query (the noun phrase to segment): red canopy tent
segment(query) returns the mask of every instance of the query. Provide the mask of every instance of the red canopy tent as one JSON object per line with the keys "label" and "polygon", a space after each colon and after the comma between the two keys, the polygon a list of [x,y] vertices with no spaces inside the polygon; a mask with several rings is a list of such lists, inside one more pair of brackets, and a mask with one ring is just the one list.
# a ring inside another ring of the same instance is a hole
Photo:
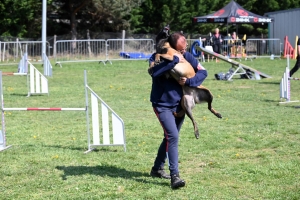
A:
{"label": "red canopy tent", "polygon": [[233,0],[231,2],[226,5],[226,6],[214,13],[208,15],[197,17],[192,17],[192,22],[195,23],[221,23],[227,24],[248,23],[269,23],[273,22],[273,18],[258,15],[251,12],[245,9]]}

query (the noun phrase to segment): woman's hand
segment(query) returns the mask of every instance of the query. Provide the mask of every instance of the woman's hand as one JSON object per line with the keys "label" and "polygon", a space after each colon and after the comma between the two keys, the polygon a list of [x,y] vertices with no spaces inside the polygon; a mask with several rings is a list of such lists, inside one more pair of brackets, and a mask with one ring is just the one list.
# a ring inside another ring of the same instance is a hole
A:
{"label": "woman's hand", "polygon": [[182,54],[180,53],[175,53],[174,56],[177,56],[179,58],[179,62],[184,62],[184,58]]}
{"label": "woman's hand", "polygon": [[186,77],[180,77],[180,79],[178,81],[179,84],[183,86],[183,84],[184,86],[187,79]]}

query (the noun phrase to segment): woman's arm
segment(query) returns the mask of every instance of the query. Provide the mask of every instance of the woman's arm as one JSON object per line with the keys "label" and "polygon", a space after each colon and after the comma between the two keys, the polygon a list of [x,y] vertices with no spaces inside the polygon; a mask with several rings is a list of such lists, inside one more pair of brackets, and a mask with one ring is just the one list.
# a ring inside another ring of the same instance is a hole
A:
{"label": "woman's arm", "polygon": [[[174,56],[173,61],[164,61],[161,63],[150,68],[149,69],[148,71],[149,73],[152,77],[156,77],[160,76],[164,74],[168,71],[174,68],[176,64],[180,63],[179,62],[179,58],[176,56]],[[149,63],[151,67],[151,63],[154,62],[155,58],[155,54],[153,54],[149,60]]]}
{"label": "woman's arm", "polygon": [[184,85],[192,87],[196,87],[202,84],[202,83],[208,75],[206,69],[199,63],[197,59],[195,59],[193,55],[188,52],[186,52],[184,56],[187,61],[191,64],[194,69],[196,73],[195,76],[191,78],[187,78]]}

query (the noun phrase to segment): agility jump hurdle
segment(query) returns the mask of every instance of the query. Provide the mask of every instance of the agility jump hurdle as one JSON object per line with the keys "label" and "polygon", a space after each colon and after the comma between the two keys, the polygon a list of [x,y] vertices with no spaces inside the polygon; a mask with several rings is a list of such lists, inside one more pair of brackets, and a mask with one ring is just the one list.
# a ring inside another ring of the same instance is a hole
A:
{"label": "agility jump hurdle", "polygon": [[28,97],[34,94],[47,94],[49,95],[48,85],[48,81],[46,77],[41,73],[28,61],[30,68],[29,66],[30,72],[29,70],[29,75],[27,75],[28,96]]}
{"label": "agility jump hurdle", "polygon": [[14,75],[27,75],[27,83],[28,93],[27,97],[37,94],[37,95],[44,94],[48,94],[49,96],[48,82],[47,78],[41,73],[39,72],[37,68],[36,68],[28,61],[26,61],[26,65],[29,65],[29,73],[11,73],[3,72],[2,75],[9,75],[7,76]]}
{"label": "agility jump hurdle", "polygon": [[[6,146],[5,124],[4,113],[6,111],[85,111],[86,113],[87,134],[88,142],[88,149],[85,153],[92,151],[95,147],[100,146],[123,146],[126,152],[125,132],[125,128],[123,120],[92,90],[87,83],[87,79],[86,70],[84,71],[85,101],[85,108],[61,108],[57,107],[49,108],[4,108],[4,103],[2,85],[2,73],[0,70],[0,90],[1,100],[2,122],[2,131],[0,131],[0,151],[7,149],[12,146]],[[99,111],[98,106],[101,102],[102,124],[102,133],[100,133],[99,118]],[[88,96],[89,92],[91,95],[91,105],[89,108],[89,100]],[[92,123],[90,125],[90,119],[89,110],[91,110]],[[112,130],[109,129],[111,121]],[[109,114],[111,112],[111,119],[110,121]],[[90,129],[92,129],[92,137],[91,134]],[[110,138],[112,134],[112,143]],[[102,142],[100,137],[102,136]]]}
{"label": "agility jump hurdle", "polygon": [[[48,81],[46,77],[37,70],[38,69],[33,66],[33,64],[28,61],[27,57],[27,53],[24,53],[24,54],[18,65],[18,73],[8,72],[2,72],[2,75],[12,76],[17,75],[27,75],[27,79],[28,97],[35,94],[47,94],[49,95],[48,85]],[[46,55],[45,57],[46,68],[49,74],[50,72],[52,77],[52,67]],[[29,74],[28,71],[28,64],[29,66]]]}
{"label": "agility jump hurdle", "polygon": [[[292,78],[290,77],[289,62],[289,54],[287,57],[287,66],[284,73],[280,83],[280,104],[286,103],[299,102],[299,100],[297,100],[291,101],[291,93],[290,88],[291,90],[291,85],[290,80],[297,80],[296,78]],[[284,99],[285,99],[285,101],[281,101]]]}
{"label": "agility jump hurdle", "polygon": [[24,76],[27,75],[28,71],[27,55],[27,53],[24,53],[24,54],[19,62],[18,67],[18,72],[3,72],[2,75],[7,75],[9,76],[18,75],[22,76],[23,74]]}
{"label": "agility jump hurdle", "polygon": [[[125,152],[126,150],[125,127],[123,120],[118,116],[116,112],[111,109],[87,84],[87,79],[86,70],[84,71],[85,83],[86,105],[87,108],[89,103],[88,94],[89,92],[91,96],[92,126],[92,136],[91,138],[88,108],[86,112],[87,118],[87,129],[88,145],[88,149],[85,153],[92,151],[95,147],[100,146],[123,146]],[[100,130],[99,121],[99,103],[101,103],[102,124],[102,135]],[[109,126],[111,120],[112,126],[112,133],[113,139],[111,143],[110,139],[110,134],[111,136]],[[110,121],[109,114],[111,112],[111,119]],[[100,138],[102,136],[102,143]]]}

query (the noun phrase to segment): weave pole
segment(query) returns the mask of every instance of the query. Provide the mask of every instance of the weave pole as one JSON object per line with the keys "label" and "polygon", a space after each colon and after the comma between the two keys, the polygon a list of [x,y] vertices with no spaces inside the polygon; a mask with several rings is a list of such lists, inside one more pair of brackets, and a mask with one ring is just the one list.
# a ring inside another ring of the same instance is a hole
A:
{"label": "weave pole", "polygon": [[[5,111],[85,111],[86,113],[87,134],[88,138],[88,150],[84,153],[87,153],[95,149],[93,147],[102,146],[118,146],[122,145],[124,147],[124,151],[126,151],[125,134],[125,128],[123,120],[92,90],[87,83],[87,77],[86,70],[84,70],[85,104],[86,104],[84,108],[75,108],[45,107],[38,107],[8,108],[4,108],[4,102],[2,86],[2,73],[0,70],[0,94],[1,100],[2,122],[2,131],[0,131],[0,151],[7,149],[12,146],[6,146],[6,142],[5,121],[4,117]],[[102,122],[102,133],[103,139],[101,143],[100,136],[101,134],[99,130],[99,115],[98,104],[99,100],[101,102],[102,110]],[[90,131],[89,106],[89,102],[88,95],[89,91],[91,94],[91,104],[90,109],[92,112],[92,135],[93,140],[91,140]],[[112,125],[111,133],[109,129],[111,121]],[[113,136],[112,143],[110,138],[111,134]],[[109,112],[112,113],[110,120],[109,116]]]}
{"label": "weave pole", "polygon": [[[291,90],[291,85],[290,80],[293,78],[290,78],[289,61],[289,56],[287,56],[287,66],[284,73],[280,83],[280,100],[279,104],[289,103],[298,102],[300,101],[298,100],[291,101],[291,93],[290,88]],[[285,99],[285,101],[281,101],[284,99]]]}

